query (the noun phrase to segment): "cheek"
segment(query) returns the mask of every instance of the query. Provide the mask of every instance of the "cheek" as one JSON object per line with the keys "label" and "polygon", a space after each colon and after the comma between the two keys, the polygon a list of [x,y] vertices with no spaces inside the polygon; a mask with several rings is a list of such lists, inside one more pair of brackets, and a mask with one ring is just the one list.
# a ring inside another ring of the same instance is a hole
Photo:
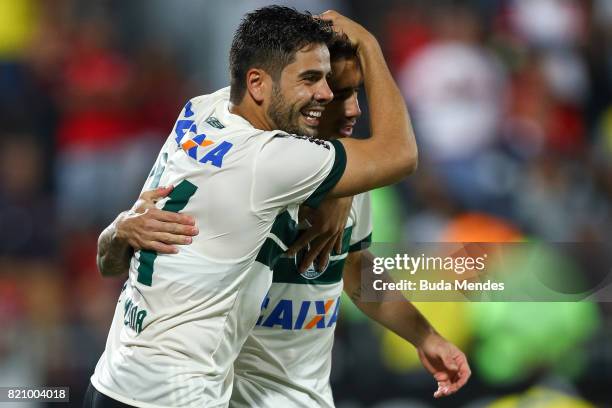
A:
{"label": "cheek", "polygon": [[302,87],[293,89],[290,98],[286,98],[287,104],[285,108],[290,111],[296,116],[301,110],[303,108],[309,104],[311,100],[310,93]]}
{"label": "cheek", "polygon": [[310,88],[304,85],[296,86],[293,90],[292,96],[292,100],[296,103],[303,103],[309,101],[312,97],[312,93],[310,92]]}

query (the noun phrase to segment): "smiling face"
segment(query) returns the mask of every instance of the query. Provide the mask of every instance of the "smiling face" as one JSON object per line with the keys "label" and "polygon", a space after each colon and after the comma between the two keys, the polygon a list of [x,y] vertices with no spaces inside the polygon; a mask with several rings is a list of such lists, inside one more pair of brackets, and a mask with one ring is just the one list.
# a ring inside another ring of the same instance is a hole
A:
{"label": "smiling face", "polygon": [[331,62],[332,70],[332,75],[329,82],[334,95],[333,101],[326,105],[325,110],[321,118],[319,129],[319,137],[327,139],[334,139],[352,136],[354,126],[361,113],[358,101],[358,91],[362,84],[363,79],[358,60],[355,58],[341,58]]}
{"label": "smiling face", "polygon": [[333,98],[333,94],[327,82],[331,69],[329,59],[329,52],[326,46],[322,44],[313,44],[297,51],[294,61],[286,66],[281,73],[279,79],[273,83],[271,94],[266,112],[269,119],[276,129],[280,129],[287,132],[308,136],[317,136],[321,116],[326,106]]}

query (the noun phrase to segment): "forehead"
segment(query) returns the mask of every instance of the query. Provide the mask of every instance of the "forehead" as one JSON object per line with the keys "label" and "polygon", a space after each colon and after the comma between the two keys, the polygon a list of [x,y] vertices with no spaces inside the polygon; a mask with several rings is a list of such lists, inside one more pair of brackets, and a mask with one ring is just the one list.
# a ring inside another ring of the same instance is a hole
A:
{"label": "forehead", "polygon": [[332,75],[329,82],[332,89],[356,88],[360,86],[363,80],[361,70],[358,61],[353,58],[348,59],[346,58],[341,58],[331,63]]}
{"label": "forehead", "polygon": [[302,48],[296,52],[294,61],[286,66],[283,71],[283,74],[290,75],[299,75],[307,71],[320,71],[324,76],[331,72],[330,59],[329,51],[326,45],[322,44],[311,44]]}

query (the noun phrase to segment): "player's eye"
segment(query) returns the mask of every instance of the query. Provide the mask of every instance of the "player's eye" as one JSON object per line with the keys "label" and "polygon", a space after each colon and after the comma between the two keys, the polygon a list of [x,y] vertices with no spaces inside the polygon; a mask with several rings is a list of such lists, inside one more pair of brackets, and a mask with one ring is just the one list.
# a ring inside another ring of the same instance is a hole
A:
{"label": "player's eye", "polygon": [[313,73],[311,74],[307,74],[302,76],[302,80],[308,83],[313,84],[319,81],[322,77],[322,75],[321,75]]}
{"label": "player's eye", "polygon": [[353,91],[352,89],[350,89],[346,90],[334,91],[334,100],[338,101],[342,101],[347,99],[351,96]]}

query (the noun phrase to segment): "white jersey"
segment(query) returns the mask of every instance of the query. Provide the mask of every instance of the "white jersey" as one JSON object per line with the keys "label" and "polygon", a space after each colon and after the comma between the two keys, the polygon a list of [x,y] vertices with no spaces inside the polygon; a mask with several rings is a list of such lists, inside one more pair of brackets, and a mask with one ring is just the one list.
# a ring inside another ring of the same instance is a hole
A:
{"label": "white jersey", "polygon": [[200,232],[191,245],[179,247],[179,254],[165,255],[149,251],[137,251],[131,261],[129,278],[118,304],[105,349],[90,380],[97,390],[118,401],[139,407],[207,407],[228,406],[233,378],[232,365],[249,332],[256,323],[262,302],[271,283],[273,273],[252,268],[278,214],[286,210],[295,211],[300,203],[316,205],[341,177],[346,163],[342,144],[255,129],[245,119],[229,112],[229,87],[213,94],[197,97],[187,103],[163,148],[144,188],[150,189],[160,185],[175,185],[174,191],[158,205],[165,210],[184,213],[195,217]]}
{"label": "white jersey", "polygon": [[348,252],[363,250],[371,242],[371,214],[369,192],[354,197],[343,238],[343,246],[340,254],[333,254],[327,268],[320,273],[311,268],[302,274],[297,273],[298,260],[282,255],[286,246],[294,240],[297,234],[295,213],[285,212],[279,215],[266,242],[266,256],[261,259],[273,268],[273,282],[264,302],[260,316],[255,327],[247,339],[235,363],[235,379],[230,407],[235,408],[255,407],[259,408],[294,407],[310,408],[319,407],[333,407],[334,403],[329,381],[331,366],[331,353],[343,286],[342,272]]}

